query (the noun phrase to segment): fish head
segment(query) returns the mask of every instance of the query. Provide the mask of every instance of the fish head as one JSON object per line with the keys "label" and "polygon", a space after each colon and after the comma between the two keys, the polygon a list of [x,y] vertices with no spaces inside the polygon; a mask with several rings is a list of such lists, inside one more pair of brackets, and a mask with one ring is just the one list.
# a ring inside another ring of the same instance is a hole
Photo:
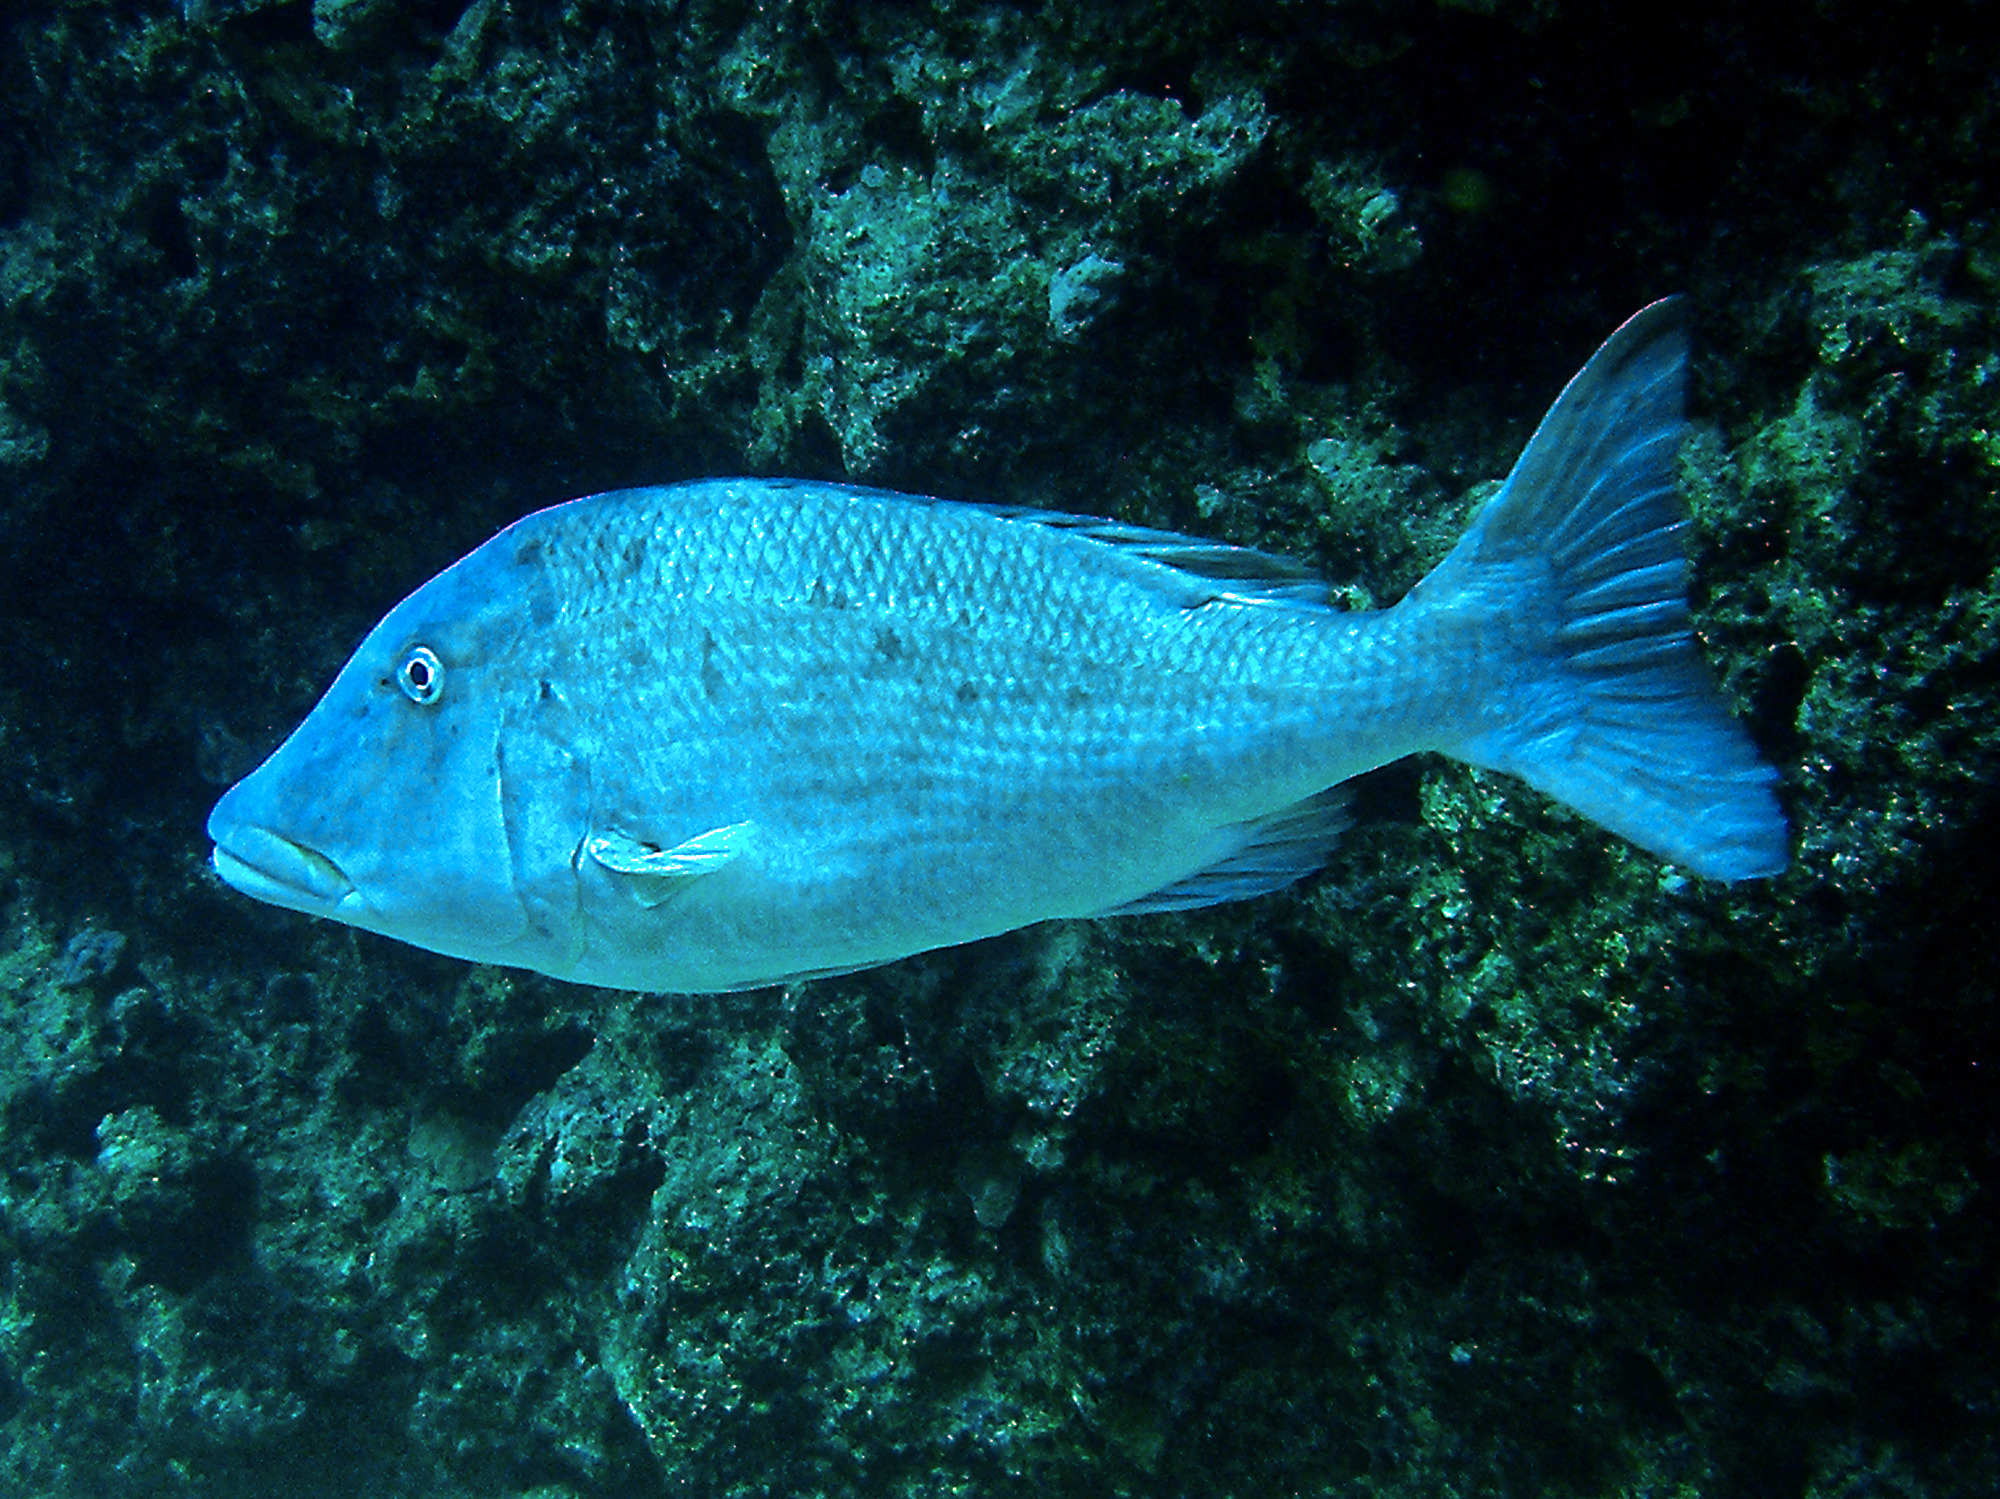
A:
{"label": "fish head", "polygon": [[531,924],[516,886],[501,789],[499,742],[510,686],[520,680],[526,637],[547,614],[546,585],[531,548],[505,532],[406,598],[371,631],[309,714],[266,761],[221,798],[208,819],[215,871],[228,885],[257,899],[475,961],[533,962],[520,951]]}

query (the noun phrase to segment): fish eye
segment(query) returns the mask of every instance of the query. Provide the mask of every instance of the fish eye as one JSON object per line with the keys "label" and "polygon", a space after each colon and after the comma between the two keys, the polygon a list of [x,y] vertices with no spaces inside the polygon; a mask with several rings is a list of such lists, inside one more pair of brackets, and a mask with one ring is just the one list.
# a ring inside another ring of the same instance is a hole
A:
{"label": "fish eye", "polygon": [[403,694],[414,703],[428,706],[441,696],[444,677],[444,667],[436,654],[426,646],[418,645],[408,651],[397,671],[396,680]]}

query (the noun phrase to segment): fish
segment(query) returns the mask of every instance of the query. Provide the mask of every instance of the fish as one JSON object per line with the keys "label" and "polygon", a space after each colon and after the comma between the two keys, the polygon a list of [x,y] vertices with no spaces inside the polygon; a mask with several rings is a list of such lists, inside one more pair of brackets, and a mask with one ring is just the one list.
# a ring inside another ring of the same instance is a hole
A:
{"label": "fish", "polygon": [[860,969],[1050,920],[1190,909],[1277,891],[1324,865],[1351,818],[1353,777],[1426,750],[1516,778],[1682,870],[1723,883],[1778,875],[1789,858],[1777,776],[1731,711],[1696,646],[1687,599],[1686,512],[1677,491],[1689,342],[1684,305],[1667,298],[1624,322],[1559,394],[1505,480],[1445,557],[1391,609],[1343,610],[1302,566],[1256,550],[1099,517],[935,499],[834,482],[730,477],[598,493],[528,514],[418,588],[374,626],[294,733],[213,807],[213,871],[243,895],[461,958],[619,990],[696,993],[749,989]]}

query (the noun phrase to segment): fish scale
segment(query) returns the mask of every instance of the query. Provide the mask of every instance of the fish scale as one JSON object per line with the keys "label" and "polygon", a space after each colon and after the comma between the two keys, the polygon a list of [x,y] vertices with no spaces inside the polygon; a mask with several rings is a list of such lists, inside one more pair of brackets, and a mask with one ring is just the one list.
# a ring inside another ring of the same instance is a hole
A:
{"label": "fish scale", "polygon": [[1682,313],[1662,302],[1616,332],[1554,405],[1502,488],[1448,556],[1394,610],[1346,614],[1291,562],[1235,547],[1095,518],[975,506],[833,484],[733,478],[591,496],[524,517],[385,615],[295,733],[211,814],[217,872],[246,894],[450,953],[620,988],[696,991],[738,988],[861,967],[1050,918],[1185,908],[1272,891],[1320,866],[1348,821],[1346,780],[1402,754],[1433,749],[1516,775],[1696,873],[1735,880],[1781,869],[1787,838],[1770,771],[1728,714],[1695,651],[1685,605],[1684,517],[1672,486],[1687,355]]}
{"label": "fish scale", "polygon": [[[717,593],[734,601],[728,611],[700,610],[701,632],[718,640],[725,682],[705,713],[690,683],[696,669],[686,644],[632,669],[637,677],[602,693],[608,716],[634,705],[644,716],[681,725],[680,739],[699,747],[668,759],[708,758],[710,745],[755,746],[751,763],[732,779],[768,780],[818,794],[838,785],[859,804],[840,813],[850,837],[872,820],[860,800],[888,797],[905,779],[841,777],[841,769],[862,761],[918,779],[939,799],[949,786],[975,808],[1006,801],[1008,785],[1060,795],[1124,770],[1137,755],[1171,753],[1196,721],[1217,719],[1227,705],[1210,685],[1173,664],[1191,634],[1149,598],[1130,600],[1136,627],[1116,636],[1127,648],[1116,666],[1075,657],[1063,611],[1085,584],[1072,546],[1000,549],[989,544],[943,552],[877,499],[831,488],[813,495],[810,508],[789,506],[757,526],[772,546],[834,562],[782,580],[760,566],[732,581],[730,532],[741,519],[678,495],[679,508],[703,511],[720,540],[710,543],[684,518],[677,538],[687,554],[715,559]],[[635,638],[673,641],[677,632],[657,611],[693,622],[672,579],[635,595],[620,627]],[[928,570],[939,586],[898,598],[889,585],[897,575],[922,576]],[[979,602],[997,595],[1035,603],[997,618]],[[813,602],[822,585],[855,602],[843,609]],[[915,842],[921,830],[895,820],[890,841]],[[796,737],[787,733],[787,706],[801,698]],[[893,660],[880,649],[885,629],[898,637]]]}

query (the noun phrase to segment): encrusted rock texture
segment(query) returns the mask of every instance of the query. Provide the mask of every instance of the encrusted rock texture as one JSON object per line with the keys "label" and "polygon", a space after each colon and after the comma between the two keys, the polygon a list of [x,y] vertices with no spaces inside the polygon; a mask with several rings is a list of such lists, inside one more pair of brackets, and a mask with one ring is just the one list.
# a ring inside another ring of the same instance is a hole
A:
{"label": "encrusted rock texture", "polygon": [[[1055,4],[449,0],[42,0],[0,22],[0,1491],[36,1496],[871,1496],[1946,1496],[2000,1492],[1995,1236],[2000,704],[1999,34],[1983,6],[1383,0]],[[1355,608],[1390,604],[1446,549],[1570,373],[1623,316],[1669,292],[1693,310],[1695,431],[1684,455],[1703,647],[1781,780],[1796,841],[1782,878],[1726,888],[1687,878],[1508,781],[1425,757],[1366,778],[1361,821],[1325,872],[1281,895],[1191,914],[1044,927],[856,976],[726,997],[622,996],[448,961],[242,900],[207,873],[206,807],[299,719],[369,625],[398,597],[522,512],[590,490],[732,472],[825,477],[1163,525],[1299,557]]]}

